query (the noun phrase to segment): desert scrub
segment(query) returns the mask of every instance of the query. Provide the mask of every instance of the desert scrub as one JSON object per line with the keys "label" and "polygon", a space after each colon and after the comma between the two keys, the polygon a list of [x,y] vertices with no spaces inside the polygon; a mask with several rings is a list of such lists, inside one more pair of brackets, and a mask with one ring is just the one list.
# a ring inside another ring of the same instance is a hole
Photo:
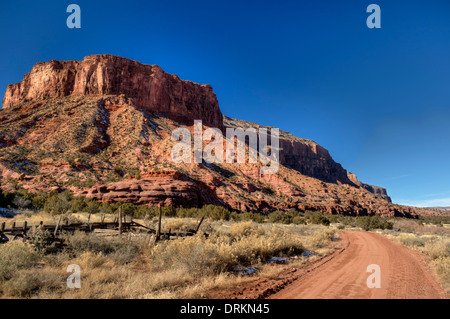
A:
{"label": "desert scrub", "polygon": [[356,226],[361,228],[366,231],[377,229],[392,229],[393,227],[393,223],[387,220],[376,215],[377,216],[367,216],[357,217],[356,220]]}
{"label": "desert scrub", "polygon": [[18,270],[9,281],[5,282],[2,287],[3,293],[9,296],[14,297],[30,297],[34,294],[37,294],[42,291],[56,291],[63,288],[65,283],[62,276],[52,272],[43,272],[39,273],[32,270]]}
{"label": "desert scrub", "polygon": [[445,235],[450,235],[450,228],[443,227],[439,227],[433,224],[427,224],[429,225],[424,224],[423,220],[414,220],[402,218],[394,218],[393,221],[393,229],[403,232],[410,233],[418,234],[422,234],[429,233],[427,234]]}
{"label": "desert scrub", "polygon": [[[197,219],[193,219],[193,218],[189,219],[185,218],[184,219],[180,218],[169,218],[171,219],[166,219],[164,220],[162,225],[163,229],[165,229],[173,231],[179,231],[183,232],[184,231],[195,230],[197,227],[198,223],[199,223]],[[155,226],[154,224],[155,227],[157,223],[157,219],[155,217]]]}
{"label": "desert scrub", "polygon": [[303,246],[299,239],[295,234],[284,231],[279,228],[273,227],[267,230],[251,222],[246,222],[233,225],[229,233],[219,232],[211,234],[208,238],[204,238],[202,234],[191,237],[177,239],[172,241],[160,242],[152,249],[151,256],[155,269],[169,269],[183,268],[188,270],[191,274],[203,275],[207,274],[211,275],[229,271],[235,266],[242,265],[242,266],[253,265],[262,262],[272,256],[285,255],[292,255],[303,251]]}
{"label": "desert scrub", "polygon": [[397,236],[397,241],[406,246],[414,248],[415,247],[423,247],[425,244],[425,239],[417,235],[411,234],[399,234],[401,235]]}
{"label": "desert scrub", "polygon": [[22,269],[26,269],[30,268],[35,265],[39,258],[38,254],[35,251],[32,246],[19,241],[12,241],[7,243],[0,246],[0,283],[10,280],[13,276],[16,271]]}
{"label": "desert scrub", "polygon": [[334,229],[326,228],[321,230],[320,230],[307,237],[307,242],[305,243],[308,247],[309,248],[314,250],[317,249],[323,248],[329,245],[329,244],[332,240],[332,238],[336,236],[336,233]]}
{"label": "desert scrub", "polygon": [[117,237],[111,238],[102,237],[92,233],[75,232],[74,234],[66,234],[65,237],[67,245],[67,249],[77,255],[81,255],[84,253],[89,252],[108,256],[116,262],[120,264],[126,264],[132,262],[139,254],[139,248],[132,242]]}
{"label": "desert scrub", "polygon": [[[443,287],[448,294],[450,291],[450,238],[447,234],[439,235],[434,232],[435,231],[429,232],[430,228],[429,226],[421,226],[416,223],[407,223],[404,221],[400,221],[407,226],[405,228],[413,233],[401,233],[390,231],[384,231],[383,234],[407,247],[415,249],[427,255],[430,259],[429,264],[430,268],[434,271]],[[426,232],[424,233],[415,233],[419,230]]]}
{"label": "desert scrub", "polygon": [[430,262],[430,266],[432,269],[438,276],[443,287],[447,293],[450,293],[450,257],[439,257]]}
{"label": "desert scrub", "polygon": [[435,259],[443,257],[450,257],[450,238],[438,238],[438,239],[427,241],[424,246],[423,250],[430,258]]}
{"label": "desert scrub", "polygon": [[264,229],[260,226],[256,224],[251,221],[248,221],[244,222],[238,223],[231,225],[230,230],[230,235],[235,238],[252,236],[261,236],[265,233]]}
{"label": "desert scrub", "polygon": [[39,257],[31,246],[22,242],[16,241],[12,241],[0,246],[0,294],[4,295],[4,294],[15,297],[21,297],[30,296],[32,292],[38,288],[41,281],[38,276],[34,274],[32,269],[38,260]]}
{"label": "desert scrub", "polygon": [[37,227],[33,227],[30,232],[28,232],[27,236],[27,240],[29,244],[30,244],[34,247],[35,251],[39,253],[44,255],[57,252],[56,243],[50,231]]}
{"label": "desert scrub", "polygon": [[426,254],[429,255],[432,260],[430,263],[430,266],[437,275],[443,287],[447,293],[450,293],[450,238],[440,239],[441,240],[430,241],[426,243],[423,249]]}

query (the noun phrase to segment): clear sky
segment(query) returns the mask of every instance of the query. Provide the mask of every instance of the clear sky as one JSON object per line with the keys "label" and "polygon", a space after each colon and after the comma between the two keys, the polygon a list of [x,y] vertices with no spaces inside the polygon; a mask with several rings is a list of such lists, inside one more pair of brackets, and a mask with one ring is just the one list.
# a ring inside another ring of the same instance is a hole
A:
{"label": "clear sky", "polygon": [[[262,124],[275,126],[301,137],[312,139],[329,150],[334,159],[365,182],[385,187],[396,203],[426,206],[450,206],[450,1],[446,0],[367,0],[224,1],[132,0],[126,1],[48,0],[42,1],[0,0],[0,89],[3,94],[7,84],[19,82],[35,63],[54,59],[61,60],[82,59],[85,55],[107,53],[161,66],[167,72],[177,74],[183,79],[212,85],[225,115]],[[71,2],[81,6],[82,29],[68,29],[66,8]],[[381,7],[382,29],[368,29],[366,7],[374,2]]]}

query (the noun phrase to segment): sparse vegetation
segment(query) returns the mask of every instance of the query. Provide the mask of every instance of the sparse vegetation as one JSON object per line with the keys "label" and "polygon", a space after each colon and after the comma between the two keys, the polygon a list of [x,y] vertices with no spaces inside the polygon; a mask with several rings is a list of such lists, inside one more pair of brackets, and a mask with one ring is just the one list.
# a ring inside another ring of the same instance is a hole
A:
{"label": "sparse vegetation", "polygon": [[450,294],[450,228],[444,226],[449,217],[441,216],[435,217],[423,217],[418,220],[396,219],[393,222],[393,230],[386,230],[382,232],[390,238],[410,248],[415,249],[423,253],[429,257],[429,262],[430,268],[434,271],[445,290]]}
{"label": "sparse vegetation", "polygon": [[[253,280],[259,276],[246,278],[234,272],[234,267],[252,266],[260,268],[260,276],[273,276],[277,273],[266,263],[271,257],[299,255],[304,250],[314,250],[320,253],[327,253],[332,242],[331,237],[334,233],[333,229],[320,225],[289,225],[266,223],[256,223],[250,219],[242,222],[227,221],[221,218],[228,215],[212,206],[200,210],[209,216],[200,229],[209,234],[206,238],[202,232],[192,237],[180,238],[168,241],[164,240],[156,244],[146,235],[131,237],[105,237],[95,233],[67,233],[63,235],[66,245],[62,250],[56,251],[46,240],[50,235],[45,232],[35,230],[27,243],[15,241],[0,246],[0,294],[8,297],[73,298],[194,298],[203,297],[208,290],[223,286],[231,286],[244,280]],[[82,270],[82,289],[67,289],[64,279],[67,275],[65,271],[69,264],[78,264]],[[163,228],[180,229],[190,229],[198,223],[199,219],[172,217],[163,219]],[[81,218],[79,213],[70,218]]]}
{"label": "sparse vegetation", "polygon": [[218,232],[214,233],[207,239],[197,236],[168,241],[158,245],[152,250],[152,258],[157,268],[162,270],[168,267],[172,268],[174,267],[187,268],[189,272],[195,275],[208,274],[212,275],[221,273],[232,270],[236,266],[248,266],[257,264],[266,261],[269,257],[283,255],[292,255],[297,254],[303,251],[303,247],[298,237],[275,227],[273,228],[264,228],[250,221],[232,225],[229,232]]}
{"label": "sparse vegetation", "polygon": [[[406,246],[417,249],[430,256],[430,266],[448,289],[449,275],[449,257],[448,228],[444,227],[446,219],[430,219],[410,220],[399,218],[388,219],[378,216],[361,216],[355,217],[325,214],[320,212],[292,210],[263,213],[231,211],[223,207],[208,205],[201,208],[185,208],[163,207],[163,228],[178,231],[195,229],[199,218],[206,217],[201,229],[210,237],[197,236],[161,242],[155,245],[148,237],[124,238],[109,238],[95,234],[77,233],[64,235],[65,248],[57,250],[50,239],[53,235],[37,228],[30,231],[28,243],[13,242],[0,246],[0,293],[10,297],[29,297],[37,295],[41,297],[106,298],[147,298],[172,297],[183,298],[204,296],[207,291],[221,285],[231,285],[244,279],[234,273],[234,267],[256,266],[261,269],[261,274],[267,274],[265,262],[272,257],[297,255],[305,249],[325,255],[333,245],[333,237],[337,235],[335,229],[353,228],[367,230],[381,230]],[[122,207],[125,215],[140,219],[148,225],[154,225],[159,209],[143,205],[116,203],[101,203],[91,199],[73,197],[69,192],[44,194],[30,194],[19,188],[14,194],[0,193],[0,201],[13,208],[31,210],[30,214],[16,217],[41,220],[46,216],[54,222],[61,213],[72,222],[91,214],[97,221],[101,216],[117,214],[118,208]],[[66,266],[73,263],[78,264],[85,269],[83,291],[68,291],[63,280]],[[47,213],[32,213],[42,211]]]}

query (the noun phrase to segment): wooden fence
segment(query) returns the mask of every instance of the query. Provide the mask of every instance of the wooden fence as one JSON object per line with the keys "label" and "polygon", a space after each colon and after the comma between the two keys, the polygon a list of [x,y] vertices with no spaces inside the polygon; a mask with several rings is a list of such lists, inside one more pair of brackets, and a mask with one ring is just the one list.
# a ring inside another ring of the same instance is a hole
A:
{"label": "wooden fence", "polygon": [[173,237],[183,237],[196,235],[199,230],[204,218],[200,220],[195,230],[191,230],[183,232],[172,232],[170,228],[167,232],[162,232],[161,228],[162,212],[160,207],[157,229],[153,229],[143,225],[135,221],[126,221],[122,212],[122,208],[120,207],[118,215],[113,222],[105,222],[103,217],[101,222],[90,222],[90,214],[87,222],[73,223],[69,223],[67,219],[65,223],[62,222],[62,217],[60,216],[56,225],[46,225],[41,221],[39,225],[29,225],[26,220],[18,227],[14,221],[10,228],[6,228],[6,223],[4,222],[0,224],[0,244],[13,240],[21,239],[26,240],[27,238],[27,234],[34,228],[39,228],[50,232],[50,233],[55,240],[58,240],[58,236],[63,232],[73,232],[77,231],[88,232],[93,232],[96,230],[109,230],[116,231],[118,235],[129,232],[138,232],[152,234],[155,236],[155,242],[164,239],[170,239]]}

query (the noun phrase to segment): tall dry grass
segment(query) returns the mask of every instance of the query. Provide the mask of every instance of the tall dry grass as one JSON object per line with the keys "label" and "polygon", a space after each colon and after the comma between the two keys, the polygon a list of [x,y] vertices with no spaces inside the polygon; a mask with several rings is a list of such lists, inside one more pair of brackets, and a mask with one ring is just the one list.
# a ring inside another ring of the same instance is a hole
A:
{"label": "tall dry grass", "polygon": [[449,229],[441,226],[429,225],[421,225],[414,221],[402,220],[395,222],[394,227],[395,231],[382,231],[385,235],[407,247],[418,250],[428,256],[430,261],[429,265],[436,275],[439,281],[448,294],[450,291],[450,238]]}
{"label": "tall dry grass", "polygon": [[[66,249],[53,254],[45,254],[38,252],[28,244],[13,242],[0,246],[0,295],[7,297],[26,298],[30,297],[45,298],[76,298],[85,299],[108,298],[204,298],[209,290],[226,287],[230,287],[262,277],[273,278],[277,276],[280,269],[265,263],[271,257],[298,254],[304,250],[324,251],[330,244],[334,231],[325,226],[258,224],[251,221],[238,223],[206,220],[201,229],[210,235],[206,238],[202,232],[195,236],[183,238],[151,244],[147,238],[139,236],[109,238],[95,234],[76,233],[66,235]],[[68,289],[65,279],[71,274],[65,271],[70,264],[78,264],[81,269],[81,289]],[[179,230],[192,228],[198,221],[194,219],[166,219],[163,227]],[[256,266],[261,270],[254,276],[238,276],[232,269],[237,266]],[[302,266],[302,261],[298,260],[297,267]]]}

